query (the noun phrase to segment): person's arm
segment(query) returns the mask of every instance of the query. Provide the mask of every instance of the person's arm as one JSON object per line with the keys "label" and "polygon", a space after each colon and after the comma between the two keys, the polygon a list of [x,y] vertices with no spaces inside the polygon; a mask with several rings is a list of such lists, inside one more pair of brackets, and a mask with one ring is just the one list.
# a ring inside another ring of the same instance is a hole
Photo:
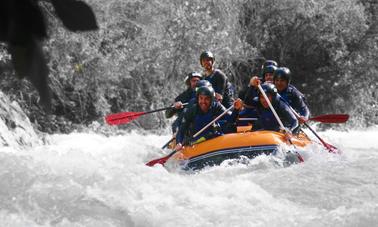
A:
{"label": "person's arm", "polygon": [[165,116],[166,118],[170,118],[174,116],[177,112],[179,112],[184,108],[183,103],[187,103],[191,98],[191,96],[192,90],[188,89],[186,90],[180,94],[175,98],[175,103],[174,103],[172,108],[166,110],[165,112]]}
{"label": "person's arm", "polygon": [[192,97],[191,98],[193,90],[189,89],[188,89],[178,95],[175,99],[175,102],[179,102],[179,101],[183,103],[185,103],[189,101]]}
{"label": "person's arm", "polygon": [[299,100],[300,112],[299,114],[307,119],[308,119],[310,115],[310,111],[305,101],[305,98],[303,96],[299,96]]}
{"label": "person's arm", "polygon": [[300,117],[299,119],[300,123],[304,123],[305,122],[309,119],[310,113],[308,106],[307,106],[303,100],[300,102],[304,103],[301,105],[300,112],[299,110]]}
{"label": "person's arm", "polygon": [[239,115],[239,113],[243,108],[243,101],[239,98],[235,100],[233,104],[234,108],[229,120],[229,122],[234,123],[236,122]]}
{"label": "person's arm", "polygon": [[295,88],[294,87],[293,94],[294,98],[293,102],[294,106],[293,106],[299,113],[300,117],[299,119],[300,123],[307,121],[310,115],[310,112],[308,107],[305,101],[304,95]]}
{"label": "person's arm", "polygon": [[298,127],[299,123],[298,124],[298,120],[294,114],[292,110],[291,112],[291,108],[281,101],[280,102],[279,107],[280,117],[283,122],[284,126],[285,127],[291,131]]}
{"label": "person's arm", "polygon": [[261,81],[259,77],[255,76],[254,76],[250,79],[249,86],[250,87],[255,87],[257,90],[257,86],[262,83],[261,82]]}
{"label": "person's arm", "polygon": [[178,131],[176,137],[176,143],[179,144],[179,143],[182,144],[186,133],[189,130],[190,124],[192,121],[192,120],[196,106],[197,105],[194,105],[188,109],[183,113],[183,117]]}
{"label": "person's arm", "polygon": [[[238,115],[243,106],[243,103],[241,99],[236,99],[233,104],[234,107],[232,113],[228,113],[223,116],[220,120],[225,120],[232,123],[236,122]],[[216,105],[216,110],[215,117],[220,115],[225,111],[227,110],[222,104],[218,103]]]}
{"label": "person's arm", "polygon": [[257,97],[258,97],[258,93],[256,88],[252,86],[249,86],[246,93],[244,100],[244,105],[248,108],[254,108],[256,104],[254,101],[254,98]]}

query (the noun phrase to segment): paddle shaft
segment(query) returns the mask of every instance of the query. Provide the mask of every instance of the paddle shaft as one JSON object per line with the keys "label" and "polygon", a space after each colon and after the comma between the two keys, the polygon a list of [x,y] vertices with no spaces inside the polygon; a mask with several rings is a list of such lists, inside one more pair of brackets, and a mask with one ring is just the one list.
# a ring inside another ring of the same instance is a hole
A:
{"label": "paddle shaft", "polygon": [[[133,120],[134,120],[140,117],[140,116],[148,114],[165,110],[172,108],[175,108],[172,106],[168,106],[170,107],[166,107],[153,110],[145,112],[124,112],[112,114],[109,115],[105,117],[107,123],[111,125],[126,124]],[[183,105],[184,107],[189,103],[184,103]]]}
{"label": "paddle shaft", "polygon": [[[166,110],[171,108],[173,107],[164,107],[166,108],[162,108],[158,109],[145,112],[140,112],[133,114],[127,114],[129,112],[124,112],[124,113],[128,115],[116,117],[111,118],[112,123],[113,122],[118,120],[122,120],[126,118],[129,118],[131,122],[132,118],[137,118],[143,115],[147,114],[161,111]],[[108,116],[113,116],[111,115],[110,115]]]}
{"label": "paddle shaft", "polygon": [[[305,122],[303,122],[306,127],[316,136],[326,149],[327,148],[330,152],[334,152],[333,149],[334,147],[335,149],[335,147],[325,142],[315,131],[316,130],[314,130]],[[285,101],[287,100],[285,100],[281,97],[281,100],[290,108],[294,115],[298,118],[300,118],[300,115],[289,105],[290,104]]]}
{"label": "paddle shaft", "polygon": [[221,114],[205,126],[194,135],[193,136],[192,138],[194,138],[198,136],[200,134],[215,122],[225,115],[225,114],[233,108],[233,106],[232,106],[227,109]]}
{"label": "paddle shaft", "polygon": [[172,137],[166,144],[165,143],[161,149],[165,149],[175,138],[176,137]]}
{"label": "paddle shaft", "polygon": [[[284,126],[281,120],[275,110],[266,94],[262,88],[260,84],[258,84],[258,88],[262,94],[269,106],[275,117],[281,128],[282,129],[287,133],[290,133],[288,129],[284,127]],[[298,160],[299,158],[300,162],[302,162],[304,161],[301,155],[297,152],[296,152],[298,156]],[[295,149],[297,147],[295,146],[290,138],[287,138],[287,140],[291,143],[289,144],[293,145]]]}
{"label": "paddle shaft", "polygon": [[[144,112],[141,114],[139,115],[143,115],[156,112],[163,111],[168,109],[175,108],[172,106],[168,106],[170,107],[166,107],[158,109],[145,112]],[[185,106],[189,104],[187,103],[183,103],[184,104],[182,104],[184,108]]]}
{"label": "paddle shaft", "polygon": [[[173,150],[171,153],[166,156],[165,157],[153,160],[145,164],[148,166],[152,166],[158,163],[160,164],[164,164],[167,160],[177,152],[177,150]],[[227,109],[220,115],[204,127],[193,136],[193,138],[197,136],[205,130],[216,121],[220,119],[223,116],[234,107],[232,105],[231,107]]]}
{"label": "paddle shaft", "polygon": [[268,103],[269,107],[273,113],[276,119],[279,124],[281,129],[287,131],[287,130],[284,126],[281,120],[275,110],[266,94],[262,88],[260,84],[258,84],[258,88],[266,101]]}
{"label": "paddle shaft", "polygon": [[254,121],[258,120],[258,118],[239,118],[238,121]]}
{"label": "paddle shaft", "polygon": [[304,125],[314,134],[325,147],[328,148],[328,144],[314,131],[316,130],[314,130],[305,122],[304,121]]}
{"label": "paddle shaft", "polygon": [[[315,131],[315,130],[311,128],[313,127],[311,127],[305,122],[302,123],[313,133],[326,148],[330,150],[329,146],[331,146],[323,140]],[[288,105],[297,118],[298,118],[301,116],[289,105]]]}

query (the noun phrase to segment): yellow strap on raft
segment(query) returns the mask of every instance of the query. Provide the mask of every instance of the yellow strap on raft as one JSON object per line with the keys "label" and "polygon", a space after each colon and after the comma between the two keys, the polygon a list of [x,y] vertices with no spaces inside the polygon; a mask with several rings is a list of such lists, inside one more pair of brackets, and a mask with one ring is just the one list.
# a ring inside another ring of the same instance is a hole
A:
{"label": "yellow strap on raft", "polygon": [[204,137],[200,137],[199,139],[193,142],[192,141],[192,145],[200,143],[206,141],[206,138]]}

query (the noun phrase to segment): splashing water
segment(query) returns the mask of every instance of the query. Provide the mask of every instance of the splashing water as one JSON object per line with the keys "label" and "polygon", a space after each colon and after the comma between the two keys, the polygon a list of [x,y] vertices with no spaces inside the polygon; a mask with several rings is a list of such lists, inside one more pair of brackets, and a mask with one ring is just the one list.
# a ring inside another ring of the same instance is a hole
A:
{"label": "splashing water", "polygon": [[305,152],[305,162],[284,168],[273,164],[271,157],[261,156],[253,160],[231,165],[228,161],[217,167],[209,168],[194,173],[170,172],[161,166],[148,167],[143,164],[164,154],[158,148],[168,140],[170,136],[144,135],[133,132],[122,136],[106,136],[94,133],[74,133],[67,135],[54,135],[47,137],[44,145],[39,144],[27,147],[9,147],[0,149],[0,177],[1,181],[0,194],[0,226],[195,226],[372,226],[378,222],[378,179],[377,175],[378,169],[378,127],[362,131],[329,131],[321,133],[322,137],[343,150],[342,155],[336,155],[314,148]]}

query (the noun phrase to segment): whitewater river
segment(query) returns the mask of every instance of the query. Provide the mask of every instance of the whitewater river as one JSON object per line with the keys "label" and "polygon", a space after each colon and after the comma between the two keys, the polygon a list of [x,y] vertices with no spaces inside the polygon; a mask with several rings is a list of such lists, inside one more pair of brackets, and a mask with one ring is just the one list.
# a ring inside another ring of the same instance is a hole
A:
{"label": "whitewater river", "polygon": [[146,161],[161,156],[159,148],[168,140],[169,136],[135,133],[113,136],[106,136],[94,133],[77,133],[47,136],[40,145],[0,148],[0,226],[202,226],[378,226],[378,127],[359,131],[328,131],[319,133],[324,139],[343,150],[343,155],[330,154],[319,149],[311,149],[304,154],[306,162],[288,167],[277,166],[269,157],[260,157],[246,164],[224,165],[189,174],[176,171],[170,172],[160,166],[151,168],[144,165]]}

